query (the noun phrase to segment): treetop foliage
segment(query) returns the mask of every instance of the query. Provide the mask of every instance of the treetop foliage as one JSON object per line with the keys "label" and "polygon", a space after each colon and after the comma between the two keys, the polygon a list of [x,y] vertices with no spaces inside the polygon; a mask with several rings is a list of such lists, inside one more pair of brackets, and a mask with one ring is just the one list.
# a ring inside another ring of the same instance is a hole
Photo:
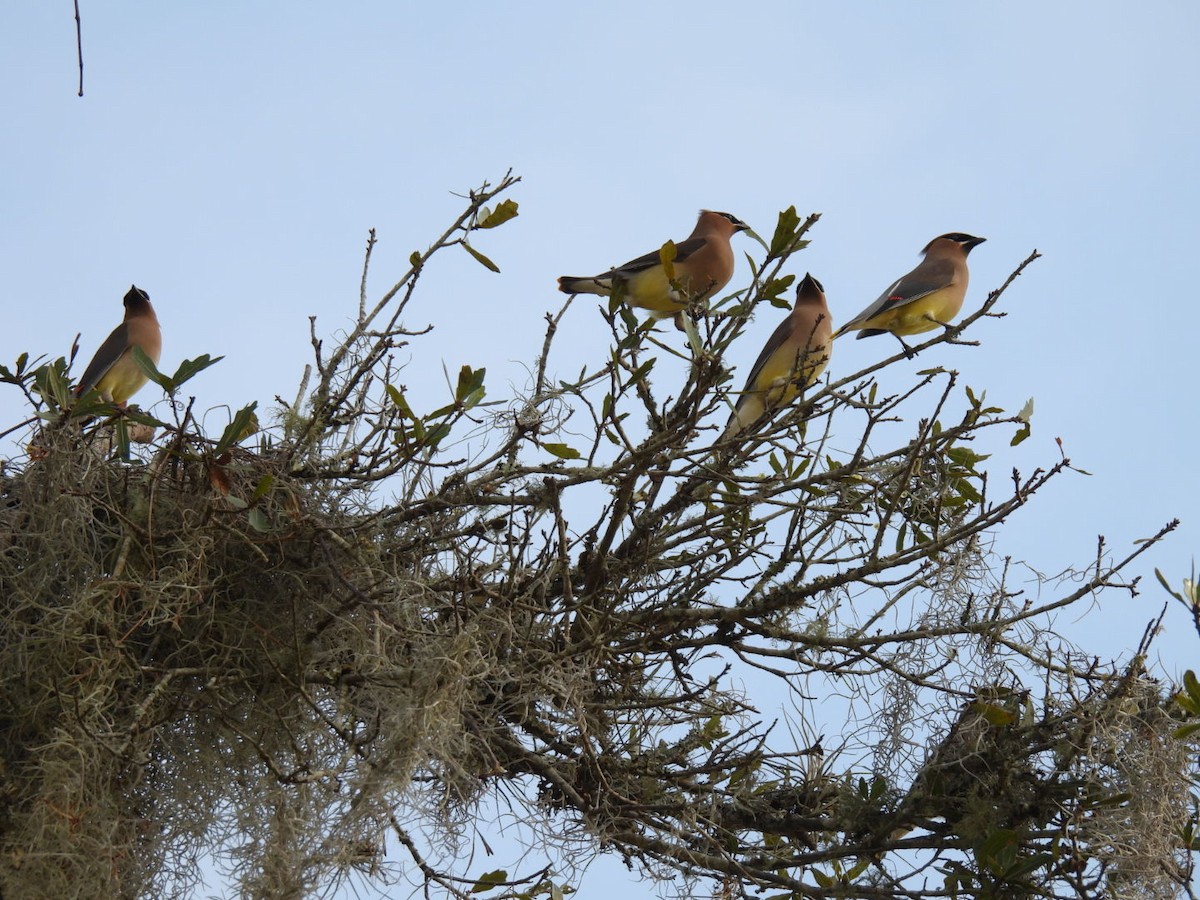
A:
{"label": "treetop foliage", "polygon": [[[685,317],[683,335],[641,320],[616,297],[598,312],[570,299],[545,316],[545,337],[524,391],[498,401],[484,367],[458,361],[444,403],[428,411],[404,388],[401,359],[417,353],[425,330],[408,328],[430,258],[459,249],[492,271],[486,235],[518,216],[514,176],[469,192],[462,212],[376,301],[370,293],[371,232],[354,326],[332,341],[311,327],[312,362],[295,397],[264,427],[253,404],[233,414],[221,434],[205,434],[180,389],[215,359],[187,361],[168,377],[141,360],[171,398],[166,418],[71,397],[66,360],[0,369],[36,412],[22,458],[6,462],[0,482],[0,595],[3,599],[0,890],[5,896],[188,896],[214,847],[247,897],[324,896],[348,881],[384,887],[405,880],[445,896],[553,897],[571,888],[594,852],[618,853],[640,876],[682,879],[681,893],[734,897],[1173,897],[1190,881],[1194,819],[1191,783],[1200,694],[1163,685],[1145,665],[1156,620],[1123,660],[1096,660],[1053,629],[1112,591],[1137,595],[1129,565],[1167,530],[1115,556],[1101,541],[1094,558],[1032,592],[1013,584],[1010,561],[992,550],[996,530],[1072,465],[1061,453],[1028,474],[1007,467],[997,452],[1032,435],[1032,407],[1006,412],[937,361],[981,319],[993,316],[1034,253],[970,315],[913,347],[931,362],[900,389],[877,373],[905,358],[902,351],[849,375],[836,364],[790,406],[728,442],[719,439],[737,390],[726,355],[754,317],[778,317],[816,218],[785,209],[742,288]],[[517,820],[525,855],[491,871],[461,861],[486,821]],[[608,339],[558,360],[554,338],[566,316],[601,316]]]}

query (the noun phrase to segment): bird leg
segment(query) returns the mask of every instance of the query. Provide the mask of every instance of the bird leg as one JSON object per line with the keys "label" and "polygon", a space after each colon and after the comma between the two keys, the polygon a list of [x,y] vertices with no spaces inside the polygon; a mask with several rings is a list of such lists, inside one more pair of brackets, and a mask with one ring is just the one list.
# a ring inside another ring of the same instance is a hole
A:
{"label": "bird leg", "polygon": [[910,360],[914,358],[916,354],[914,350],[904,341],[902,336],[894,332],[890,332],[898,340],[902,347],[906,357]]}
{"label": "bird leg", "polygon": [[945,339],[949,343],[970,346],[979,346],[979,341],[964,341],[959,339],[963,329],[962,323],[954,325],[944,325],[945,330],[944,335]]}

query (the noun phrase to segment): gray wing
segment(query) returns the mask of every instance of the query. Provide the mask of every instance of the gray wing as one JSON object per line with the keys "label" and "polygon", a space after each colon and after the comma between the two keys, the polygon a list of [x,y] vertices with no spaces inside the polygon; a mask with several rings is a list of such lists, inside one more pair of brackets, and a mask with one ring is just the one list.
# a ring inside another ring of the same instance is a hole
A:
{"label": "gray wing", "polygon": [[839,329],[844,332],[886,311],[915,301],[947,286],[952,283],[955,272],[953,261],[946,259],[937,259],[923,261],[919,266],[893,283],[870,306]]}
{"label": "gray wing", "polygon": [[773,354],[789,337],[792,329],[791,316],[789,315],[780,323],[766,343],[751,369],[744,388],[742,397],[738,401],[739,407],[748,392],[752,390],[759,375],[767,362]]}
{"label": "gray wing", "polygon": [[81,395],[96,386],[103,377],[129,348],[129,331],[127,322],[122,322],[108,337],[97,351],[87,367],[76,389],[76,393]]}
{"label": "gray wing", "polygon": [[[660,264],[661,258],[659,250],[655,250],[617,267],[604,275],[596,277],[601,278],[608,276],[628,276]],[[682,262],[699,250],[707,243],[707,238],[690,238],[677,244],[674,262]]]}

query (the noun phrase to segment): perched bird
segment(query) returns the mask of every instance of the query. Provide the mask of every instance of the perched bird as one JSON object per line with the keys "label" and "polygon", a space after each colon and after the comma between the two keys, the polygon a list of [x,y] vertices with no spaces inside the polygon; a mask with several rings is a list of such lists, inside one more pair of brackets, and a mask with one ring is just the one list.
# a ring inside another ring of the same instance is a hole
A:
{"label": "perched bird", "polygon": [[829,361],[832,344],[832,322],[823,287],[810,273],[798,285],[795,306],[786,319],[780,323],[762,350],[751,371],[722,438],[731,437],[753,424],[769,411],[790,403],[802,388],[812,384],[821,374]]}
{"label": "perched bird", "polygon": [[668,274],[658,249],[597,276],[585,277],[562,276],[558,280],[559,289],[568,294],[587,293],[608,296],[615,294],[633,306],[650,310],[659,318],[677,314],[691,301],[707,298],[719,291],[728,283],[734,271],[735,259],[730,242],[732,236],[749,226],[729,213],[701,210],[695,229],[687,239],[676,244],[672,278]]}
{"label": "perched bird", "polygon": [[81,395],[95,388],[106,401],[122,405],[145,384],[148,378],[132,357],[131,348],[138,347],[157,365],[161,350],[161,333],[159,323],[147,293],[132,285],[124,298],[125,314],[124,321],[112,331],[91,360],[75,390],[76,395]]}
{"label": "perched bird", "polygon": [[968,284],[967,256],[971,250],[986,239],[954,231],[934,238],[923,250],[924,259],[918,266],[889,286],[875,302],[840,328],[835,338],[849,331],[859,330],[858,339],[888,332],[896,336],[910,356],[912,352],[901,336],[922,333],[940,326],[947,326],[961,309]]}

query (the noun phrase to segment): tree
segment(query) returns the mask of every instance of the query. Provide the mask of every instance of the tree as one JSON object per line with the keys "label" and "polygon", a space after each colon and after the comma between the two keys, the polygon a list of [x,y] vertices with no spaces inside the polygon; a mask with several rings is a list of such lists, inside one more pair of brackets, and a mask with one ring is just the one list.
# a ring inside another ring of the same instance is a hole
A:
{"label": "tree", "polygon": [[[524,396],[486,402],[485,370],[463,366],[446,404],[425,413],[401,389],[394,350],[422,336],[403,325],[430,258],[457,246],[498,272],[475,244],[518,213],[511,176],[470,193],[465,210],[375,303],[368,301],[369,239],[356,326],[330,348],[313,327],[314,364],[272,428],[260,432],[251,406],[211,438],[178,400],[169,423],[135,410],[99,426],[80,422],[111,410],[69,395],[65,360],[0,370],[40,414],[23,457],[5,468],[0,515],[0,579],[6,619],[0,653],[4,697],[0,882],[6,896],[166,896],[187,894],[204,852],[222,847],[250,897],[319,895],[352,876],[369,882],[409,875],[452,896],[552,896],[574,878],[572,866],[597,851],[617,852],[640,874],[680,874],[720,897],[1172,897],[1191,877],[1193,745],[1177,729],[1194,715],[1145,669],[1154,622],[1128,660],[1092,660],[1052,630],[1051,615],[1106,590],[1136,591],[1124,570],[1174,523],[1115,562],[1103,545],[1076,582],[1043,599],[1012,588],[989,537],[1048,482],[1072,468],[1066,457],[999,481],[982,450],[1028,437],[1030,412],[1005,413],[937,365],[896,395],[874,378],[903,352],[846,378],[834,373],[753,431],[719,442],[734,387],[723,356],[753,316],[783,305],[794,276],[782,274],[817,219],[785,210],[748,286],[688,319],[683,336],[661,333],[615,300],[604,313],[610,339],[568,379],[552,378],[555,331],[566,315],[594,314],[567,303],[546,318],[545,342]],[[545,858],[518,870],[467,871],[456,861],[456,835],[501,803],[511,805]],[[1037,256],[1032,253],[977,311],[914,349],[957,343]],[[154,377],[172,396],[209,358]],[[148,446],[129,442],[130,423],[160,430]]]}

